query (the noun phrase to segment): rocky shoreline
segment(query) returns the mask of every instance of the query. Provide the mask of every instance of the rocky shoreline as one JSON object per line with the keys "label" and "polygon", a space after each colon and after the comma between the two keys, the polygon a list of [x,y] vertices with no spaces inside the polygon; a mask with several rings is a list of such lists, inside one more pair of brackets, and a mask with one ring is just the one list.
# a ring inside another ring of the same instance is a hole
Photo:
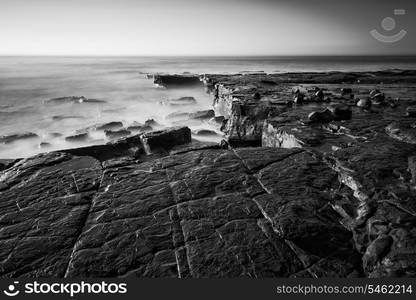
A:
{"label": "rocky shoreline", "polygon": [[[415,277],[416,270],[416,71],[392,71],[356,73],[313,73],[206,75],[154,75],[155,84],[167,87],[200,86],[212,94],[214,113],[204,112],[221,126],[226,138],[219,144],[194,141],[189,128],[181,126],[122,137],[106,144],[47,153],[21,160],[0,160],[0,277],[101,277],[118,276],[199,278],[206,277]],[[194,114],[176,118],[194,118],[202,114]]]}

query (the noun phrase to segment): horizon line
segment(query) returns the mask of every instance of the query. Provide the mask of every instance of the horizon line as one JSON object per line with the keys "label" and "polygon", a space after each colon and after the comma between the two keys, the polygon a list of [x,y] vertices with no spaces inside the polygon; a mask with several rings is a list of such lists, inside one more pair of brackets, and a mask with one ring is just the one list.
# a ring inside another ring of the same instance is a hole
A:
{"label": "horizon line", "polygon": [[82,54],[0,54],[0,57],[161,57],[159,58],[166,57],[234,57],[238,58],[239,57],[416,57],[416,54],[373,54],[368,54],[302,54],[298,55],[284,54],[261,54],[257,55],[253,54],[239,54],[235,55],[227,54],[216,55],[202,54],[196,54],[160,55],[145,55],[137,54],[139,55],[129,54],[104,54],[100,55]]}

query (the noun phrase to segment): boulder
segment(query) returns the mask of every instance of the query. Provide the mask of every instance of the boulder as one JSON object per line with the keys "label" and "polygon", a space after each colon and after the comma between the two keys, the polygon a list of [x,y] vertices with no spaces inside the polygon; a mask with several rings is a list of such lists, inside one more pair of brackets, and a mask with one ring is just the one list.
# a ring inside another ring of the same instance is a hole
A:
{"label": "boulder", "polygon": [[83,119],[86,117],[80,116],[71,116],[61,115],[57,115],[52,117],[52,120],[57,121],[59,121],[69,119]]}
{"label": "boulder", "polygon": [[39,148],[43,149],[50,148],[52,146],[51,143],[46,142],[42,142],[39,144]]}
{"label": "boulder", "polygon": [[210,119],[216,116],[214,110],[202,110],[204,111],[200,111],[194,112],[189,114],[189,118],[192,119]]}
{"label": "boulder", "polygon": [[216,116],[212,118],[209,121],[210,124],[217,125],[223,125],[224,121],[225,121],[225,117],[223,116]]}
{"label": "boulder", "polygon": [[174,75],[155,74],[154,77],[154,83],[161,86],[168,88],[192,87],[199,86],[203,86],[202,82],[200,80],[199,75],[178,75],[172,74]]}
{"label": "boulder", "polygon": [[324,100],[324,95],[325,97],[324,91],[322,89],[318,89],[315,94],[315,98],[316,96],[317,100],[322,101]]}
{"label": "boulder", "polygon": [[37,134],[30,132],[26,132],[28,133],[21,133],[8,135],[0,136],[0,144],[8,144],[12,143],[16,141],[23,140],[38,138],[39,137]]}
{"label": "boulder", "polygon": [[146,125],[131,125],[133,126],[129,126],[126,128],[128,131],[135,132],[148,132],[153,130],[154,129],[150,126]]}
{"label": "boulder", "polygon": [[361,108],[366,109],[367,109],[371,108],[372,102],[370,99],[365,98],[363,99],[359,99],[356,105]]}
{"label": "boulder", "polygon": [[145,121],[144,126],[147,126],[152,128],[160,126],[160,124],[153,119],[149,119]]}
{"label": "boulder", "polygon": [[105,134],[108,138],[113,139],[122,137],[131,135],[131,131],[124,129],[120,129],[122,130],[105,130]]}
{"label": "boulder", "polygon": [[197,103],[196,99],[193,97],[187,96],[189,97],[182,97],[175,99],[170,99],[163,101],[160,102],[161,104],[173,106],[178,106],[193,105]]}
{"label": "boulder", "polygon": [[65,140],[69,142],[80,142],[88,140],[89,136],[89,134],[87,133],[81,133],[74,135],[65,137]]}
{"label": "boulder", "polygon": [[343,96],[352,94],[352,92],[353,92],[351,88],[341,88],[341,95]]}
{"label": "boulder", "polygon": [[61,152],[69,153],[69,154],[77,156],[89,156],[94,158],[100,161],[105,161],[111,159],[122,157],[129,157],[133,159],[144,154],[145,154],[142,143],[141,139],[141,135],[135,135],[127,137],[123,137],[115,141],[113,141],[103,145],[97,145],[61,150]]}
{"label": "boulder", "polygon": [[193,134],[199,136],[215,136],[218,134],[215,131],[206,129],[198,129],[200,130],[196,130],[192,131]]}
{"label": "boulder", "polygon": [[97,131],[114,130],[119,129],[123,127],[123,123],[122,122],[118,122],[115,121],[107,123],[100,125],[96,125],[95,128]]}
{"label": "boulder", "polygon": [[158,151],[166,151],[178,145],[186,144],[191,142],[191,130],[187,127],[174,127],[163,130],[146,133],[141,136],[142,143],[145,150],[147,154],[151,154]]}
{"label": "boulder", "polygon": [[370,93],[370,98],[372,101],[372,103],[376,105],[383,104],[385,100],[385,94],[380,92],[379,90],[372,90]]}
{"label": "boulder", "polygon": [[190,112],[192,113],[186,112],[175,112],[170,114],[166,116],[166,119],[175,120],[193,120],[191,119],[197,120],[210,119],[216,116],[214,110],[202,110],[204,111]]}
{"label": "boulder", "polygon": [[302,104],[303,103],[305,98],[304,94],[303,94],[299,92],[300,93],[296,93],[294,97],[294,103],[298,104]]}
{"label": "boulder", "polygon": [[328,109],[326,109],[322,111],[315,111],[311,113],[308,115],[308,119],[312,122],[317,123],[328,123],[334,120],[334,116],[332,112]]}
{"label": "boulder", "polygon": [[333,119],[336,121],[346,120],[350,120],[352,117],[352,112],[351,108],[347,105],[343,104],[333,104],[328,107],[328,109],[333,115]]}

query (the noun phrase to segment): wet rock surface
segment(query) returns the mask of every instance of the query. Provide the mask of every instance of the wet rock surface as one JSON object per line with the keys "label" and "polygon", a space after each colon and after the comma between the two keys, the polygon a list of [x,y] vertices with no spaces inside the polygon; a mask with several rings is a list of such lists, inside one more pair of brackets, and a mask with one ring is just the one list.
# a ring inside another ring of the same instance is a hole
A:
{"label": "wet rock surface", "polygon": [[78,134],[77,134],[65,137],[65,140],[69,142],[75,142],[84,141],[88,139],[89,138],[89,134],[87,133],[80,133]]}
{"label": "wet rock surface", "polygon": [[107,102],[103,100],[87,98],[83,96],[64,96],[66,97],[62,97],[50,99],[46,101],[46,103],[55,104],[73,103],[75,104],[90,103],[94,104],[95,103],[99,104],[101,103],[105,103]]}
{"label": "wet rock surface", "polygon": [[194,75],[190,74],[186,75],[164,74],[157,74],[153,75],[154,83],[164,87],[171,88],[186,87],[190,87],[201,86],[202,88],[202,83],[200,80],[199,75]]}
{"label": "wet rock surface", "polygon": [[[371,73],[337,73],[206,75],[203,79],[208,90],[213,93],[216,118],[221,119],[226,139],[221,145],[192,141],[190,128],[177,127],[127,137],[107,144],[43,154],[25,160],[0,162],[0,277],[103,277],[116,276],[200,278],[209,277],[416,277],[416,168],[415,119],[406,108],[415,106],[416,74],[412,71],[387,71]],[[330,118],[317,122],[307,117],[312,113],[326,111]],[[371,107],[357,106],[358,98],[374,102]],[[305,96],[297,104],[292,100],[301,93]]]}
{"label": "wet rock surface", "polygon": [[19,140],[23,140],[28,139],[38,138],[38,135],[34,133],[30,132],[27,132],[25,133],[12,134],[10,135],[0,136],[0,144],[9,144]]}
{"label": "wet rock surface", "polygon": [[163,105],[178,106],[180,106],[193,105],[197,103],[196,99],[194,97],[188,96],[184,96],[186,97],[182,97],[175,99],[169,99],[159,102]]}

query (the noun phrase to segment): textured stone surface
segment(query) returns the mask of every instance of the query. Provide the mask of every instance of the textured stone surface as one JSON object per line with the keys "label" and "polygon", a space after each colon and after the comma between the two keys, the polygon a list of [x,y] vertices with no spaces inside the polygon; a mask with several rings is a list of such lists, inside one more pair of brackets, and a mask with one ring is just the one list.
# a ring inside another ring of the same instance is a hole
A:
{"label": "textured stone surface", "polygon": [[[361,274],[360,268],[354,259],[357,255],[356,250],[348,246],[353,244],[352,235],[338,223],[339,216],[327,205],[336,174],[313,155],[298,149],[256,148],[245,148],[234,151],[217,149],[195,150],[165,157],[142,163],[126,159],[122,164],[112,163],[101,164],[91,157],[80,157],[56,153],[23,161],[7,171],[3,181],[9,185],[0,193],[3,200],[2,215],[2,276],[39,276],[70,277],[85,276],[206,277],[275,277],[333,275]],[[326,242],[326,251],[317,251],[320,242]],[[322,172],[322,178],[312,179],[314,171]],[[332,268],[331,260],[337,260],[338,274]],[[278,171],[287,164],[291,167],[284,174]],[[48,181],[43,189],[37,190],[42,181]],[[47,249],[33,242],[48,243]],[[295,185],[304,186],[298,194]],[[348,259],[342,256],[345,251],[349,252]],[[310,171],[310,165],[318,170]]]}
{"label": "textured stone surface", "polygon": [[[124,138],[113,143],[46,154],[22,160],[0,162],[0,277],[101,277],[118,276],[199,278],[233,277],[416,277],[416,146],[413,141],[415,119],[405,110],[413,104],[416,92],[414,71],[368,73],[211,75],[204,78],[207,90],[213,93],[216,118],[222,116],[227,140],[220,144],[192,141],[189,127],[176,128]],[[338,118],[326,123],[309,122],[308,115],[314,111],[321,111],[327,108]],[[371,98],[378,101],[370,108],[357,107],[356,101]],[[370,92],[382,81],[384,89],[371,96]],[[300,103],[293,103],[293,98],[304,95]],[[358,99],[350,98],[353,92]],[[180,82],[180,76],[173,76]]]}
{"label": "textured stone surface", "polygon": [[25,276],[36,277],[62,277],[65,273],[74,245],[82,229],[89,210],[94,193],[97,189],[101,180],[102,172],[99,162],[89,157],[73,157],[69,155],[56,153],[34,157],[20,162],[5,172],[1,176],[3,187],[0,192],[1,205],[0,230],[0,257],[1,264],[0,271],[2,276],[9,277]]}

